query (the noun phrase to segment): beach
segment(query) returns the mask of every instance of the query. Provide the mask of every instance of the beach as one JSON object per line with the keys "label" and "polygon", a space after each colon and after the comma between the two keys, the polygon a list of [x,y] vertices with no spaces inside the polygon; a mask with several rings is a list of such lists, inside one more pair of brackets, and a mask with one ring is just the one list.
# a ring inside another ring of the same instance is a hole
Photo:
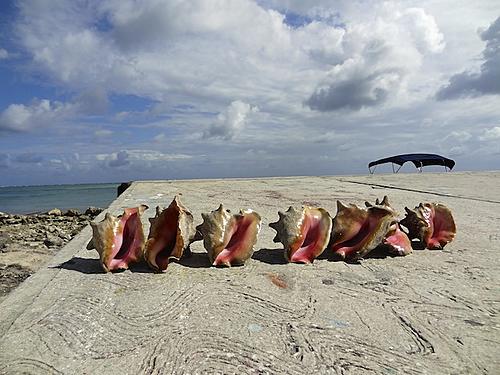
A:
{"label": "beach", "polygon": [[[152,273],[144,264],[119,273],[103,273],[96,252],[85,250],[92,233],[88,225],[32,276],[6,297],[0,305],[0,373],[26,372],[31,373],[247,373],[292,374],[315,373],[356,374],[380,373],[395,374],[477,374],[496,373],[500,370],[497,349],[500,343],[499,307],[500,269],[497,256],[500,249],[498,222],[500,172],[320,177],[166,181],[137,181],[106,210],[116,215],[139,204],[149,205],[142,223],[146,234],[156,205],[167,206],[177,193],[194,215],[196,224],[201,222],[201,213],[216,209],[220,203],[235,212],[242,208],[251,208],[263,216],[262,228],[252,259],[242,267],[222,268],[211,267],[201,241],[192,245],[192,256],[170,264],[165,274]],[[422,202],[440,202],[452,210],[458,228],[456,238],[442,250],[417,250],[405,257],[376,256],[352,263],[334,260],[326,254],[309,266],[285,262],[282,245],[272,241],[275,232],[268,227],[290,205],[318,205],[335,215],[337,200],[359,205],[381,199],[386,194],[393,207],[402,214],[405,206],[412,208]]]}
{"label": "beach", "polygon": [[48,213],[24,215],[0,213],[0,301],[14,288],[46,263],[93,219],[101,212],[102,208],[89,207],[83,213],[73,209],[63,212],[58,209],[52,209]]}

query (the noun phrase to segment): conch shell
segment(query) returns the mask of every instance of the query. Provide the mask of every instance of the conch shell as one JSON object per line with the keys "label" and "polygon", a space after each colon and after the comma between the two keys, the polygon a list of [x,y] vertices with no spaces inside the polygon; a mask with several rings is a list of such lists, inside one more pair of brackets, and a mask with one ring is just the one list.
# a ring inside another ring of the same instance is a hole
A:
{"label": "conch shell", "polygon": [[107,272],[122,269],[127,269],[130,264],[136,262],[141,258],[144,245],[144,234],[141,219],[141,215],[149,207],[144,205],[134,208],[126,208],[121,216],[116,217],[107,212],[103,221],[98,223],[90,222],[93,232],[93,236],[91,240],[87,245],[87,249],[95,249],[99,252],[102,268]]}
{"label": "conch shell", "polygon": [[420,203],[413,211],[405,207],[406,212],[406,216],[400,223],[407,228],[411,239],[415,238],[421,241],[429,249],[442,249],[448,243],[454,239],[456,232],[456,227],[454,219],[449,208],[442,204],[432,203]]}
{"label": "conch shell", "polygon": [[[387,195],[383,199],[381,202],[377,197],[376,201],[375,206],[381,206],[392,211],[395,220],[389,228],[389,230],[384,239],[383,244],[385,247],[391,254],[403,256],[408,255],[413,251],[410,240],[406,234],[406,233],[402,231],[399,224],[397,220],[398,215],[396,211],[390,206]],[[366,207],[372,207],[373,205],[368,202],[365,202]]]}
{"label": "conch shell", "polygon": [[333,252],[339,255],[342,259],[351,258],[357,259],[365,256],[378,246],[383,245],[387,246],[390,252],[399,255],[406,255],[412,252],[411,244],[407,236],[400,230],[398,225],[397,214],[393,208],[389,205],[388,198],[385,196],[381,203],[377,200],[375,205],[367,204],[368,208],[361,208],[353,204],[346,206],[341,202],[337,200],[337,213],[333,221],[333,225],[331,245]]}
{"label": "conch shell", "polygon": [[241,265],[252,256],[254,247],[261,227],[261,218],[259,214],[251,210],[243,210],[238,214],[231,214],[229,210],[224,209],[222,203],[218,209],[211,212],[202,214],[203,222],[197,228],[203,239],[204,246],[208,253],[209,259],[212,265],[217,266],[223,265],[226,266]]}
{"label": "conch shell", "polygon": [[322,253],[328,245],[332,227],[332,220],[327,211],[322,208],[317,208],[308,206],[304,206],[299,210],[294,209],[291,205],[286,212],[278,212],[279,220],[269,224],[277,233],[273,241],[282,243],[285,249],[285,256],[288,262],[305,263],[310,263]]}
{"label": "conch shell", "polygon": [[158,205],[156,208],[156,216],[149,219],[151,224],[147,242],[144,249],[144,257],[149,266],[155,270],[163,272],[167,269],[170,259],[180,260],[185,250],[193,240],[196,232],[194,225],[194,219],[192,214],[180,201],[179,196],[176,196],[167,208],[162,210]]}

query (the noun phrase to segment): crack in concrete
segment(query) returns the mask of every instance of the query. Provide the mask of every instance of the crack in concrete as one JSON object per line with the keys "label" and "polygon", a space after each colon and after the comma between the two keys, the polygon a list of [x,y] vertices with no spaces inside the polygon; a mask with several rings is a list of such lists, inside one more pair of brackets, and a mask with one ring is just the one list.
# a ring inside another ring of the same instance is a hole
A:
{"label": "crack in concrete", "polygon": [[488,199],[472,197],[463,196],[443,193],[436,192],[416,189],[400,187],[395,186],[356,181],[340,179],[344,182],[362,185],[374,187],[384,188],[405,191],[420,193],[433,195],[451,198],[455,198],[469,200],[484,202],[489,203],[500,204],[500,201],[497,201]]}

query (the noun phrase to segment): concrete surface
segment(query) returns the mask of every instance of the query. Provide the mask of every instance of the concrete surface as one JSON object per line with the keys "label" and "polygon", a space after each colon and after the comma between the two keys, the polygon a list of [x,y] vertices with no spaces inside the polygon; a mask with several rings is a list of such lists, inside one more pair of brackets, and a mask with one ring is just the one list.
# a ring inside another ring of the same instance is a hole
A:
{"label": "concrete surface", "polygon": [[[150,206],[146,216],[152,216],[156,204],[167,205],[176,193],[182,193],[182,201],[195,214],[196,224],[201,222],[200,213],[216,209],[221,201],[230,209],[251,208],[263,215],[263,226],[253,259],[243,267],[220,269],[210,267],[201,242],[193,244],[193,257],[171,265],[165,274],[153,274],[144,265],[119,274],[101,274],[96,252],[84,250],[92,232],[88,226],[49,263],[7,297],[0,306],[0,373],[136,374],[257,373],[302,374],[306,373],[459,374],[499,373],[500,322],[498,317],[500,298],[500,187],[500,172],[472,173],[382,175],[347,177],[306,177],[236,180],[155,181],[135,183],[109,207],[109,211],[118,214],[125,208],[144,203]],[[388,195],[394,207],[403,213],[405,205],[412,207],[422,201],[442,202],[452,209],[458,226],[457,239],[442,251],[419,250],[407,257],[367,259],[356,265],[321,258],[312,265],[284,264],[281,246],[272,242],[274,231],[266,225],[277,218],[277,211],[304,203],[321,205],[335,215],[336,199],[359,204],[384,195]]]}

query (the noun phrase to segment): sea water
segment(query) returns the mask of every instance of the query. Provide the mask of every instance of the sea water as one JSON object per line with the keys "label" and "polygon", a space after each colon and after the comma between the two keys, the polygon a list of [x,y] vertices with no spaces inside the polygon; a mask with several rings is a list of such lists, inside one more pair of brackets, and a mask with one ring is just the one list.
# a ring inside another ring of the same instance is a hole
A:
{"label": "sea water", "polygon": [[0,187],[0,212],[19,214],[36,213],[45,212],[53,208],[58,208],[62,210],[75,209],[82,211],[91,206],[105,208],[116,198],[118,184],[89,184],[67,185],[24,186],[8,187]]}

